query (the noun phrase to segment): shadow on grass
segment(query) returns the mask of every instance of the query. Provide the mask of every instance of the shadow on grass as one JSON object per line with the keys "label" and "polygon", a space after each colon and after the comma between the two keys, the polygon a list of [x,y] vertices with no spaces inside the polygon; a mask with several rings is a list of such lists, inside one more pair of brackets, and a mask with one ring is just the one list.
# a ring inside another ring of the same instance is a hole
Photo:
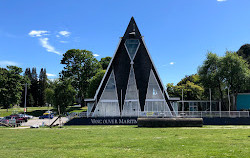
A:
{"label": "shadow on grass", "polygon": [[70,107],[68,108],[67,108],[66,112],[70,112],[69,113],[74,111],[77,112],[83,112],[88,110],[81,108],[83,107]]}
{"label": "shadow on grass", "polygon": [[43,113],[44,113],[48,110],[35,110],[31,112],[26,112],[26,114],[34,116],[34,117],[38,117],[43,115]]}

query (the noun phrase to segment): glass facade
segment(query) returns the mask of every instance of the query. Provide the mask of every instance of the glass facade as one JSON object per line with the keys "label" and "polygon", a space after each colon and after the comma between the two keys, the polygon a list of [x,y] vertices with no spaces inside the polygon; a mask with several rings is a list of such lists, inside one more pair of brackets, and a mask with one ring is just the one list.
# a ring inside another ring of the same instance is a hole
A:
{"label": "glass facade", "polygon": [[123,116],[137,116],[140,111],[140,106],[139,101],[138,92],[136,84],[135,76],[133,66],[131,66],[130,71],[130,73],[127,88],[124,103],[122,113]]}
{"label": "glass facade", "polygon": [[127,39],[125,43],[125,46],[129,55],[131,60],[133,60],[137,51],[137,50],[139,47],[140,43],[138,39]]}
{"label": "glass facade", "polygon": [[149,78],[149,80],[147,92],[144,109],[148,112],[165,112],[165,116],[172,116],[172,115],[168,106],[166,103],[165,99],[161,90],[156,79],[154,74],[152,70],[151,70]]}
{"label": "glass facade", "polygon": [[116,89],[115,79],[114,72],[112,71],[108,81],[106,85],[105,89],[104,89],[99,101],[96,108],[94,112],[94,116],[120,116],[120,112],[118,103],[118,99]]}

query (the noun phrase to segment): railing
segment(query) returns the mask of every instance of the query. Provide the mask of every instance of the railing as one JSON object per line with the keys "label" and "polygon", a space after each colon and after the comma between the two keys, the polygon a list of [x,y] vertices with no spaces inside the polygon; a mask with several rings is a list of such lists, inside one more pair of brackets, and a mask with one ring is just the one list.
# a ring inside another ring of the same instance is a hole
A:
{"label": "railing", "polygon": [[247,111],[183,111],[169,112],[157,111],[159,112],[153,111],[149,111],[145,112],[140,112],[135,114],[135,113],[131,115],[112,116],[108,115],[101,116],[97,116],[92,112],[88,114],[86,113],[88,112],[74,112],[67,116],[69,118],[67,119],[86,117],[185,117],[189,118],[196,117],[194,118],[213,117],[229,117],[233,118],[240,117],[249,117],[249,112]]}
{"label": "railing", "polygon": [[87,112],[73,112],[71,113],[66,117],[70,120],[74,118],[88,117],[87,116]]}
{"label": "railing", "polygon": [[247,111],[210,111],[212,112],[208,111],[179,111],[178,114],[178,116],[183,117],[233,117],[231,118],[238,117],[249,117],[249,112]]}

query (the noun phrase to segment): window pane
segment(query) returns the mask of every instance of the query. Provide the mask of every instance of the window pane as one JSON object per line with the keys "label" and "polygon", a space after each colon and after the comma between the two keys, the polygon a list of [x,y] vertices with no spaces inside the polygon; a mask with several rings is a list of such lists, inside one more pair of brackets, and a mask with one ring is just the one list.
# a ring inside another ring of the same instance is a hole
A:
{"label": "window pane", "polygon": [[117,97],[115,82],[114,74],[113,71],[112,72],[105,88],[100,99],[101,100],[118,100]]}
{"label": "window pane", "polygon": [[128,53],[131,59],[132,60],[133,60],[135,55],[140,43],[138,39],[128,39],[127,41],[126,39],[125,45]]}
{"label": "window pane", "polygon": [[162,91],[161,93],[160,87],[159,87],[154,74],[152,70],[151,69],[149,80],[148,86],[146,99],[164,99],[163,96]]}

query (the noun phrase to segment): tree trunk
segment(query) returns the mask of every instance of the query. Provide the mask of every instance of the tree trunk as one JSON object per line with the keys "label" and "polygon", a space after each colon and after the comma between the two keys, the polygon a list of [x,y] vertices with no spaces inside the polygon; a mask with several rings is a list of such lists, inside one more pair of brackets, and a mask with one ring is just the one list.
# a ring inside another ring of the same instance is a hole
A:
{"label": "tree trunk", "polygon": [[84,95],[82,95],[80,101],[81,107],[84,107],[85,105],[84,97],[85,99]]}
{"label": "tree trunk", "polygon": [[220,98],[222,109],[222,110],[226,110],[226,107],[223,101],[223,93],[221,89],[221,84],[219,83],[218,89],[219,87]]}
{"label": "tree trunk", "polygon": [[234,96],[233,103],[234,101],[234,110],[238,109],[237,108],[237,101],[236,103],[237,99],[238,92],[237,90]]}

